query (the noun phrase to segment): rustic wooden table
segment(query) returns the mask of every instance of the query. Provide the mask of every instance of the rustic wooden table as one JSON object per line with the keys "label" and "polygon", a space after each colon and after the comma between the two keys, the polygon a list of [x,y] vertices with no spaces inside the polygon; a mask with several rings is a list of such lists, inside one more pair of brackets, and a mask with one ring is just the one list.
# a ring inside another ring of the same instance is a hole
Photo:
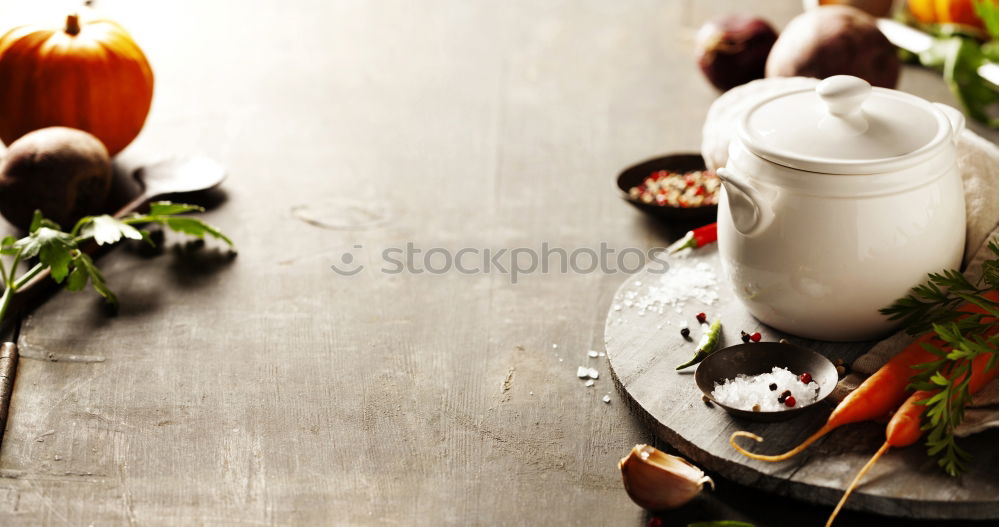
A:
{"label": "rustic wooden table", "polygon": [[[100,262],[123,305],[118,317],[106,317],[93,295],[61,293],[25,321],[20,341],[23,355],[0,457],[0,523],[7,525],[231,525],[346,524],[640,525],[646,516],[624,494],[615,462],[636,443],[655,442],[651,430],[623,403],[601,359],[596,387],[586,389],[574,375],[589,349],[600,349],[605,313],[623,274],[536,273],[518,280],[494,274],[382,274],[376,271],[383,247],[424,247],[594,247],[604,240],[613,248],[662,246],[679,233],[651,223],[619,200],[611,178],[621,167],[662,152],[699,149],[702,116],[717,93],[701,78],[691,56],[693,32],[711,14],[736,10],[761,12],[780,27],[801,9],[798,0],[775,1],[491,2],[168,2],[155,5],[109,0],[98,5],[127,27],[147,52],[157,76],[155,102],[144,133],[123,157],[137,163],[167,155],[208,154],[231,169],[223,203],[205,216],[234,237],[241,254],[232,262],[212,244],[199,251],[170,250],[152,259],[121,248]],[[829,512],[722,482],[717,492],[678,513],[677,519],[745,518],[764,526],[815,523]],[[900,87],[935,100],[951,100],[933,73],[907,68]],[[334,272],[346,250],[367,269],[350,278]],[[865,525],[875,517],[846,515],[844,525]],[[0,4],[0,16],[19,7],[10,1]]]}

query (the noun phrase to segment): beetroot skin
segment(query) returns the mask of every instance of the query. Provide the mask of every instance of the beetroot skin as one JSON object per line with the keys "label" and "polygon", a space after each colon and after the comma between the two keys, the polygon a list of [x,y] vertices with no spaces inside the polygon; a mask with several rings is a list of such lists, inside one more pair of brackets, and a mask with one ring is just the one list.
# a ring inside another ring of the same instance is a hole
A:
{"label": "beetroot skin", "polygon": [[764,77],[767,57],[778,36],[772,26],[760,18],[743,14],[736,14],[721,17],[708,22],[699,30],[696,41],[699,66],[707,78],[716,88],[723,91]]}
{"label": "beetroot skin", "polygon": [[835,75],[851,75],[864,79],[874,86],[894,88],[898,80],[901,68],[897,50],[879,30],[873,17],[862,11],[846,5],[832,5],[815,8],[800,15],[791,21],[773,47],[766,66],[766,76],[771,77],[787,77],[802,76],[822,79]]}

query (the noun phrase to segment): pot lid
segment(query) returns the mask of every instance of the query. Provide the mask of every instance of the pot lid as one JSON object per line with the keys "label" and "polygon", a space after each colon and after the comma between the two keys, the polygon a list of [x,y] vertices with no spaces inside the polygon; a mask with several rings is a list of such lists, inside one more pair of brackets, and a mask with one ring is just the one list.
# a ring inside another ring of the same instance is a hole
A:
{"label": "pot lid", "polygon": [[[943,111],[924,99],[898,91],[872,87],[864,80],[856,77],[840,75],[825,79],[813,89],[801,89],[769,97],[752,106],[739,124],[739,136],[749,151],[772,162],[800,170],[831,174],[867,174],[891,171],[922,161],[924,156],[952,137],[953,126]],[[954,128],[960,129],[962,121],[960,113]]]}

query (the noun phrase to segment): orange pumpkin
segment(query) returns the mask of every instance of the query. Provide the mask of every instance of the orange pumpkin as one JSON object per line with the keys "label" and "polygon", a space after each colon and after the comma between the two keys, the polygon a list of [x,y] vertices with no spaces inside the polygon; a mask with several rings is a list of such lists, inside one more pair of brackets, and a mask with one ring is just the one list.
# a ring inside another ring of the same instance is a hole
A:
{"label": "orange pumpkin", "polygon": [[51,126],[64,126],[87,131],[102,141],[111,155],[121,152],[139,133],[149,112],[153,91],[153,74],[143,52],[122,27],[111,21],[99,18],[83,21],[76,13],[68,16],[64,27],[58,29],[27,26],[15,27],[0,38],[0,139],[7,145],[30,131]]}
{"label": "orange pumpkin", "polygon": [[[973,27],[981,30],[985,29],[983,22],[976,13],[972,0],[908,0],[907,4],[910,12],[917,21],[930,24],[936,23],[941,24],[958,24]],[[995,4],[998,0],[992,0]]]}

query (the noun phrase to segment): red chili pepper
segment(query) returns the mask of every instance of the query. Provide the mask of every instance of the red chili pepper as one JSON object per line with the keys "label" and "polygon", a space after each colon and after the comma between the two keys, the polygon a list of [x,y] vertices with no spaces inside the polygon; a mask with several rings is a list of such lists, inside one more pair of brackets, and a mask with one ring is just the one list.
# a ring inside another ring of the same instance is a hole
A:
{"label": "red chili pepper", "polygon": [[702,247],[717,240],[717,223],[713,223],[690,231],[670,249],[670,253],[675,253],[688,248],[697,248]]}

